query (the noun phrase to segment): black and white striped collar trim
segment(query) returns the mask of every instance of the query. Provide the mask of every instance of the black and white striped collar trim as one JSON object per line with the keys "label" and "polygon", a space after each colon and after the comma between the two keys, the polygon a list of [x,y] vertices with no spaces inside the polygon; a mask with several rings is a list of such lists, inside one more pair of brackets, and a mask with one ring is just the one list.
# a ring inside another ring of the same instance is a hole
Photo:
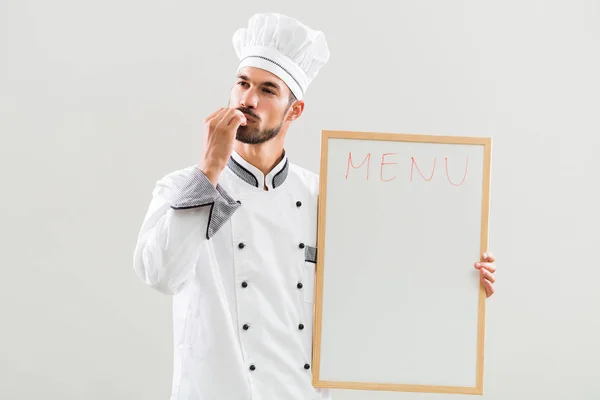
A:
{"label": "black and white striped collar trim", "polygon": [[263,190],[263,184],[266,185],[268,190],[272,190],[281,186],[287,178],[289,170],[289,162],[285,151],[282,159],[266,176],[258,169],[244,159],[234,150],[227,164],[228,168],[238,177],[250,185]]}

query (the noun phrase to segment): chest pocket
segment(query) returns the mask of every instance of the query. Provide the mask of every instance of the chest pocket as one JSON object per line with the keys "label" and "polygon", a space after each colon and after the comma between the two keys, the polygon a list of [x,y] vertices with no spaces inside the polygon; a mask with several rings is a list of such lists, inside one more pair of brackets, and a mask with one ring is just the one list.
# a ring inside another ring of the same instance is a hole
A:
{"label": "chest pocket", "polygon": [[310,303],[314,302],[315,291],[316,269],[317,251],[316,247],[306,246],[305,249],[305,258],[303,267],[304,281],[304,301]]}

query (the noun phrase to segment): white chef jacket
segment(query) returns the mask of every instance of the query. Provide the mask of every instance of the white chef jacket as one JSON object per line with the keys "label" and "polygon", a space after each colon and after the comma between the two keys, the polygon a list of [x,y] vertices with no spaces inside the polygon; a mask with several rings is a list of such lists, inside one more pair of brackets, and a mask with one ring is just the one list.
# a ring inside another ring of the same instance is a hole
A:
{"label": "white chef jacket", "polygon": [[322,400],[331,399],[329,389],[313,388],[311,374],[313,307],[316,253],[318,176],[289,162],[287,154],[266,177],[234,151],[215,188],[195,165],[170,173],[158,181],[140,231],[134,255],[134,269],[143,282],[161,292],[173,296],[174,364],[171,400]]}

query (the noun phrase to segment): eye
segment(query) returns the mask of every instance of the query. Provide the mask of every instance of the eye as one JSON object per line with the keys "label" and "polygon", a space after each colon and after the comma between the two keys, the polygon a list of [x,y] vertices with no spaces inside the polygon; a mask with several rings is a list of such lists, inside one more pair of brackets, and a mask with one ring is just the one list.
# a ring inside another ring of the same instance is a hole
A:
{"label": "eye", "polygon": [[243,85],[241,86],[247,85],[247,82],[243,81],[238,82],[238,85]]}
{"label": "eye", "polygon": [[276,94],[272,91],[268,89],[263,89],[263,91],[269,94],[275,95],[273,94]]}

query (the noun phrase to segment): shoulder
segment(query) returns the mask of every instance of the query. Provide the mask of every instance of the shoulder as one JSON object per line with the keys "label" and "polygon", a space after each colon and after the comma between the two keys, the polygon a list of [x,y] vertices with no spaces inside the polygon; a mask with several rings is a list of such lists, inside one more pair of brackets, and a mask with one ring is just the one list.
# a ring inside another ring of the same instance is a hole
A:
{"label": "shoulder", "polygon": [[306,188],[312,194],[317,195],[319,190],[319,175],[309,170],[292,163],[290,163],[289,170],[289,174],[292,179],[297,182],[302,186]]}

